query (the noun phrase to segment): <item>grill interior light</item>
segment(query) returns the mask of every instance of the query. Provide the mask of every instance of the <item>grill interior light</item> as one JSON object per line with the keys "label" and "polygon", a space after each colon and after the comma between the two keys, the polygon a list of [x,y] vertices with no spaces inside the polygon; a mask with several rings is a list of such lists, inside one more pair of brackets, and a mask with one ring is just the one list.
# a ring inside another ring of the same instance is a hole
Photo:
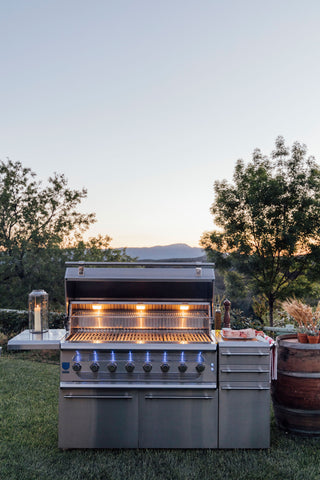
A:
{"label": "grill interior light", "polygon": [[136,309],[140,311],[142,311],[146,309],[146,306],[144,305],[136,305]]}
{"label": "grill interior light", "polygon": [[185,311],[189,310],[189,305],[180,305],[180,309],[181,311]]}
{"label": "grill interior light", "polygon": [[94,305],[91,307],[95,310],[101,310],[102,306],[103,305]]}

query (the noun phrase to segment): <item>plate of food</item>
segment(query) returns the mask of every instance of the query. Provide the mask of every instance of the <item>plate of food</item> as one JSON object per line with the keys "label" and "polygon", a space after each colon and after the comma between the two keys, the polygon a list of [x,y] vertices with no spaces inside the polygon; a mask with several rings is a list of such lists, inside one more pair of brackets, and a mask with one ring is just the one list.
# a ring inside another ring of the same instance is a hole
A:
{"label": "plate of food", "polygon": [[256,334],[255,330],[251,328],[244,329],[238,330],[234,330],[230,328],[223,328],[221,334],[223,339],[226,340],[251,340],[255,338]]}

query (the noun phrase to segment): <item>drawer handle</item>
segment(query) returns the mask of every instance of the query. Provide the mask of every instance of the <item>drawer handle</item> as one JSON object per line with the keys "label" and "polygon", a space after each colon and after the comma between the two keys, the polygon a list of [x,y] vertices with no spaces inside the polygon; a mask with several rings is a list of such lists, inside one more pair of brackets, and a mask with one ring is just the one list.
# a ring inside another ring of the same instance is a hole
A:
{"label": "drawer handle", "polygon": [[269,370],[267,369],[248,369],[234,370],[230,368],[225,368],[227,369],[221,369],[221,372],[224,373],[259,373],[257,374],[265,373],[269,373]]}
{"label": "drawer handle", "polygon": [[227,385],[229,386],[223,386],[222,385],[221,390],[256,390],[260,391],[265,390],[270,390],[270,387],[256,386],[233,386]]}

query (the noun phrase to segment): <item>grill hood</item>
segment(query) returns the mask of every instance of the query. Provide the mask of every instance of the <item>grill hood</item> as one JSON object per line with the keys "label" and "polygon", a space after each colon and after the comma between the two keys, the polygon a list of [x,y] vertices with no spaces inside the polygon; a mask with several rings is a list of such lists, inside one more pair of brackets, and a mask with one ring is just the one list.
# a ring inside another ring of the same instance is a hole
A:
{"label": "grill hood", "polygon": [[212,302],[214,279],[213,264],[197,264],[175,263],[170,264],[148,263],[143,264],[122,262],[118,263],[111,262],[109,263],[69,263],[65,276],[65,287],[67,303],[71,300],[89,300],[128,301],[201,301]]}

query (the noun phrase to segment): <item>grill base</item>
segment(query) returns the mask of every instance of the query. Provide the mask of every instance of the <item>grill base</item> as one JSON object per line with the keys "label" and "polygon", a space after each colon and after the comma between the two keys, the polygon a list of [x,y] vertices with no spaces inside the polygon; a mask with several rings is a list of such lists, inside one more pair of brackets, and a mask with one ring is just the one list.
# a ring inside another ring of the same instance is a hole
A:
{"label": "grill base", "polygon": [[80,390],[72,388],[60,388],[59,431],[59,447],[64,449],[75,448],[143,448],[218,448],[218,390],[205,388],[199,390],[189,389],[158,389],[146,388],[141,390],[116,388],[112,389],[106,389],[84,388]]}

